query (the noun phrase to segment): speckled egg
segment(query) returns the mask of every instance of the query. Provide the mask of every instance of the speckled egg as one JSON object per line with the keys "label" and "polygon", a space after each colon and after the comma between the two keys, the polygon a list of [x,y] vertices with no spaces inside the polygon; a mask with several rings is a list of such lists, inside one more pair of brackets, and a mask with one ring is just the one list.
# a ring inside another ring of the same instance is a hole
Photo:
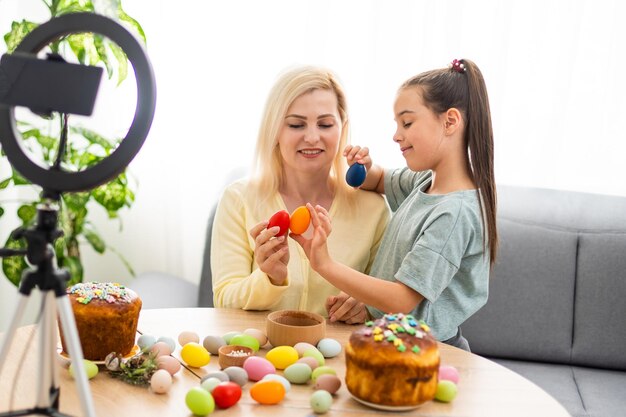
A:
{"label": "speckled egg", "polygon": [[203,341],[203,345],[210,353],[214,355],[218,355],[218,351],[220,347],[227,345],[227,343],[223,337],[210,335],[205,337]]}
{"label": "speckled egg", "polygon": [[159,369],[151,376],[150,384],[152,391],[158,394],[163,394],[169,391],[172,384],[172,379],[171,375],[168,371],[163,369]]}
{"label": "speckled egg", "polygon": [[340,388],[342,383],[340,378],[335,375],[329,374],[323,374],[319,375],[315,381],[314,389],[319,390],[325,390],[331,394],[335,394]]}
{"label": "speckled egg", "polygon": [[260,330],[254,328],[251,328],[244,330],[243,334],[248,335],[253,337],[259,341],[259,346],[261,347],[265,345],[267,343],[268,339],[266,335]]}
{"label": "speckled egg", "polygon": [[310,403],[311,407],[315,413],[319,414],[323,414],[329,411],[332,405],[333,400],[331,394],[324,390],[318,390],[313,393],[310,398]]}
{"label": "speckled egg", "polygon": [[229,376],[230,380],[234,382],[243,387],[248,381],[248,375],[246,370],[241,367],[235,366],[230,366],[222,371]]}
{"label": "speckled egg", "polygon": [[325,338],[318,341],[317,348],[322,354],[326,358],[332,358],[340,354],[342,349],[341,345],[337,340],[330,338]]}
{"label": "speckled egg", "polygon": [[262,378],[262,382],[264,380],[274,380],[280,382],[284,387],[286,392],[289,392],[291,388],[291,385],[289,381],[284,377],[280,375],[276,374],[267,374]]}
{"label": "speckled egg", "polygon": [[304,363],[295,363],[286,368],[283,373],[286,379],[292,383],[297,384],[306,384],[311,377],[312,373],[310,366]]}
{"label": "speckled egg", "polygon": [[199,342],[199,338],[198,334],[192,331],[182,331],[178,336],[178,341],[181,347],[190,342],[200,343]]}
{"label": "speckled egg", "polygon": [[258,381],[262,379],[265,375],[272,373],[276,373],[276,370],[273,364],[267,360],[267,359],[255,356],[251,356],[245,360],[243,365],[243,369],[246,370],[249,379],[253,381]]}
{"label": "speckled egg", "polygon": [[158,369],[162,369],[165,370],[173,376],[181,369],[181,365],[179,361],[173,357],[168,355],[167,355],[157,357],[157,363]]}
{"label": "speckled egg", "polygon": [[278,346],[268,351],[266,355],[266,359],[270,361],[276,368],[281,370],[286,368],[290,365],[294,364],[298,359],[298,355],[297,350],[290,346]]}

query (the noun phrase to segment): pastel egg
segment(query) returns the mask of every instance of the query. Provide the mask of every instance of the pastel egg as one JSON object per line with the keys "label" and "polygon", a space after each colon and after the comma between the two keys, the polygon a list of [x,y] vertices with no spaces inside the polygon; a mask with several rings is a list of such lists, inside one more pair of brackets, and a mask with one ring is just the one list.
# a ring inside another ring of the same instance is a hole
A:
{"label": "pastel egg", "polygon": [[365,180],[367,172],[366,171],[365,166],[359,163],[355,163],[350,167],[346,173],[346,181],[350,186],[354,187],[358,187],[362,185]]}
{"label": "pastel egg", "polygon": [[457,393],[457,386],[451,381],[446,380],[442,380],[438,382],[437,389],[435,395],[435,400],[442,402],[446,402],[446,403],[451,401],[456,397]]}
{"label": "pastel egg", "polygon": [[233,331],[232,331],[223,335],[222,337],[224,340],[226,344],[230,344],[231,339],[235,336],[241,334],[241,332]]}
{"label": "pastel egg", "polygon": [[162,336],[157,339],[157,343],[161,342],[165,343],[169,346],[170,350],[170,354],[175,351],[176,347],[176,344],[173,338],[166,336]]}
{"label": "pastel egg", "polygon": [[262,378],[262,382],[264,380],[274,380],[280,382],[284,387],[286,392],[289,392],[291,388],[291,385],[289,381],[284,377],[280,375],[276,374],[267,374]]}
{"label": "pastel egg", "polygon": [[317,343],[317,348],[322,354],[326,358],[332,358],[340,354],[342,348],[340,343],[336,340],[331,338],[323,338]]}
{"label": "pastel egg", "polygon": [[294,384],[306,384],[309,380],[311,378],[312,372],[311,368],[307,364],[303,363],[296,363],[291,365],[284,370],[284,375],[287,380]]}
{"label": "pastel egg", "polygon": [[294,210],[294,211],[291,215],[289,228],[293,234],[299,235],[304,233],[308,228],[310,223],[311,217],[309,210],[306,206],[300,206]]}
{"label": "pastel egg", "polygon": [[248,375],[246,370],[240,367],[236,366],[230,366],[222,371],[229,376],[230,380],[234,382],[243,387],[248,381]]}
{"label": "pastel egg", "polygon": [[223,382],[227,382],[231,380],[228,374],[222,371],[211,371],[213,372],[209,372],[203,377],[202,377],[201,381],[205,379],[213,377],[218,379]]}
{"label": "pastel egg", "polygon": [[223,337],[210,335],[205,337],[203,341],[203,345],[210,353],[214,355],[218,355],[218,351],[220,347],[227,345],[227,343]]}
{"label": "pastel egg", "polygon": [[219,379],[214,377],[208,377],[210,378],[203,379],[201,382],[200,386],[205,390],[210,393],[212,393],[212,392],[216,386],[223,382]]}
{"label": "pastel egg", "polygon": [[168,344],[162,341],[161,342],[157,342],[150,348],[150,352],[154,354],[157,357],[170,355],[173,351]]}
{"label": "pastel egg", "polygon": [[252,349],[256,352],[260,349],[259,342],[255,337],[245,334],[239,334],[234,336],[230,340],[229,345],[244,346],[248,347]]}
{"label": "pastel egg", "polygon": [[181,357],[185,363],[192,367],[198,368],[207,365],[210,361],[210,354],[203,346],[199,344],[194,342],[190,342],[185,345],[180,352]]}
{"label": "pastel egg", "polygon": [[267,230],[275,226],[279,226],[279,232],[274,236],[278,237],[284,235],[288,231],[290,224],[290,217],[288,212],[284,210],[281,210],[272,215],[268,222]]}
{"label": "pastel egg", "polygon": [[[99,370],[97,365],[91,361],[84,359],[83,360],[83,365],[86,375],[88,379],[91,379],[97,375]],[[73,364],[70,364],[69,369],[69,373],[74,379],[74,373],[75,373]]]}
{"label": "pastel egg", "polygon": [[152,391],[158,394],[163,394],[169,391],[172,384],[172,379],[171,375],[168,371],[163,369],[158,369],[152,376],[150,380],[150,384]]}
{"label": "pastel egg", "polygon": [[335,375],[329,374],[323,374],[319,375],[315,381],[314,389],[319,390],[325,390],[331,394],[335,394],[339,390],[341,386],[341,379]]}
{"label": "pastel egg", "polygon": [[190,342],[200,343],[199,342],[199,338],[198,334],[192,331],[182,331],[178,336],[178,341],[181,347]]}
{"label": "pastel egg", "polygon": [[179,361],[173,357],[168,355],[160,356],[156,359],[157,363],[158,369],[162,369],[167,371],[170,375],[174,375],[181,369],[181,365]]}
{"label": "pastel egg", "polygon": [[316,348],[311,348],[313,349],[308,349],[303,353],[303,357],[312,357],[316,359],[318,363],[319,366],[323,366],[325,364],[325,360],[324,357],[320,351]]}
{"label": "pastel egg", "polygon": [[255,356],[251,356],[245,360],[243,365],[243,369],[246,370],[249,379],[253,381],[258,381],[262,379],[265,375],[272,373],[276,373],[276,370],[273,364],[267,360],[267,359]]}
{"label": "pastel egg", "polygon": [[317,359],[311,356],[306,356],[308,357],[303,357],[298,360],[297,363],[303,363],[308,365],[311,369],[312,370],[316,369],[319,365],[319,363]]}
{"label": "pastel egg", "polygon": [[284,369],[290,365],[295,363],[298,359],[298,353],[293,347],[289,346],[279,346],[270,350],[266,355],[266,359],[274,365],[276,369]]}
{"label": "pastel egg", "polygon": [[280,382],[272,380],[266,380],[258,382],[251,387],[250,392],[251,397],[256,401],[262,404],[270,405],[279,403],[285,397],[285,388]]}
{"label": "pastel egg", "polygon": [[205,416],[213,412],[215,408],[215,404],[214,400],[212,396],[209,392],[205,390],[200,387],[192,387],[187,393],[185,398],[185,402],[190,411],[195,415],[200,416]]}
{"label": "pastel egg", "polygon": [[299,342],[294,345],[294,347],[298,353],[299,357],[302,357],[305,351],[309,349],[313,349],[317,348],[313,345],[309,343],[305,342]]}
{"label": "pastel egg", "polygon": [[244,330],[243,334],[251,336],[255,338],[259,341],[259,346],[261,347],[265,345],[267,343],[268,339],[266,335],[260,330],[252,328],[251,328]]}
{"label": "pastel egg", "polygon": [[142,350],[149,349],[156,343],[156,337],[152,335],[146,334],[142,334],[137,340],[137,344]]}
{"label": "pastel egg", "polygon": [[330,410],[333,401],[330,393],[324,390],[318,390],[313,393],[310,398],[310,405],[314,412],[319,414],[323,414]]}
{"label": "pastel egg", "polygon": [[320,376],[326,374],[336,375],[336,371],[334,369],[327,366],[320,366],[313,371],[311,375],[313,382],[316,382],[316,379]]}
{"label": "pastel egg", "polygon": [[453,382],[454,384],[458,384],[459,379],[459,375],[458,371],[455,367],[447,365],[443,365],[439,367],[438,378],[440,380],[447,380]]}

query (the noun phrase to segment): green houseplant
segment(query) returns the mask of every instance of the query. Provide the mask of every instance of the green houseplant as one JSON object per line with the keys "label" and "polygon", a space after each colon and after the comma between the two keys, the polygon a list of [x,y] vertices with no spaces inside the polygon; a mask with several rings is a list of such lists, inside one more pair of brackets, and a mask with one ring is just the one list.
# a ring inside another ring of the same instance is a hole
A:
{"label": "green houseplant", "polygon": [[[71,277],[68,286],[82,281],[84,276],[81,258],[81,244],[86,244],[101,255],[108,249],[116,253],[127,268],[134,275],[129,263],[117,252],[106,244],[90,220],[90,206],[101,206],[108,214],[109,218],[119,220],[118,211],[125,207],[131,207],[135,197],[133,184],[129,180],[127,173],[123,172],[113,180],[94,189],[82,192],[63,194],[60,199],[59,226],[64,235],[55,241],[55,249],[57,265],[68,269]],[[64,170],[79,171],[96,164],[114,151],[120,142],[121,138],[108,138],[90,129],[69,124],[67,115],[55,114],[48,118],[31,117],[28,121],[18,120],[18,126],[27,149],[45,164],[52,165],[59,151],[58,140],[61,130],[66,129],[69,139],[61,165]],[[119,86],[126,78],[128,73],[128,59],[119,46],[101,35],[90,33],[75,33],[57,40],[49,45],[50,52],[56,53],[67,59],[86,65],[104,65],[109,80],[115,79]],[[51,18],[74,12],[98,12],[114,18],[126,26],[145,42],[145,34],[140,24],[124,12],[120,0],[41,0],[49,10]],[[23,19],[22,21],[13,21],[9,32],[4,35],[7,53],[13,52],[26,35],[40,24]],[[5,276],[15,285],[19,285],[23,270],[28,266],[23,256],[3,258],[2,269]],[[39,198],[8,202],[18,203],[17,216],[21,223],[20,227],[30,227],[34,222]],[[11,187],[35,187],[11,167],[9,176],[0,180],[0,191]],[[13,249],[24,249],[26,241],[9,236],[4,246]],[[0,200],[0,220],[5,213],[6,201]],[[3,153],[0,164],[9,164]]]}

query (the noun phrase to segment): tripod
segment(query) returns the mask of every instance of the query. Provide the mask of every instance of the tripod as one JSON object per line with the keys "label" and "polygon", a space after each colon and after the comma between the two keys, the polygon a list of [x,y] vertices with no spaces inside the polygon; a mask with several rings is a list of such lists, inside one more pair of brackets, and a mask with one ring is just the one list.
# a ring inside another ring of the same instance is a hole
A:
{"label": "tripod", "polygon": [[19,229],[13,234],[16,239],[23,237],[27,242],[27,250],[0,249],[0,256],[26,255],[28,262],[36,267],[24,272],[19,289],[20,297],[12,320],[0,350],[0,373],[5,361],[13,338],[24,313],[32,289],[38,287],[43,293],[42,319],[40,324],[38,385],[36,403],[33,408],[0,413],[0,417],[35,415],[43,415],[59,417],[66,415],[58,411],[60,394],[58,368],[55,361],[57,338],[57,330],[56,319],[58,311],[74,371],[74,377],[77,383],[82,410],[85,416],[95,417],[94,407],[83,362],[83,355],[71,306],[65,288],[70,275],[66,269],[56,269],[55,254],[52,243],[63,234],[57,228],[59,195],[53,195],[37,207],[37,221],[34,227],[26,229]]}

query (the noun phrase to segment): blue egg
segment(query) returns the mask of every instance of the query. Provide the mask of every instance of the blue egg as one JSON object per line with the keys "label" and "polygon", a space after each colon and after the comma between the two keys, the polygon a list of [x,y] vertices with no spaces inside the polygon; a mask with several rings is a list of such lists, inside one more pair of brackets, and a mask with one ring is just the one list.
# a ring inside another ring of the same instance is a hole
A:
{"label": "blue egg", "polygon": [[346,181],[350,186],[354,187],[358,187],[364,183],[366,176],[366,170],[363,164],[355,163],[347,170],[346,175]]}

